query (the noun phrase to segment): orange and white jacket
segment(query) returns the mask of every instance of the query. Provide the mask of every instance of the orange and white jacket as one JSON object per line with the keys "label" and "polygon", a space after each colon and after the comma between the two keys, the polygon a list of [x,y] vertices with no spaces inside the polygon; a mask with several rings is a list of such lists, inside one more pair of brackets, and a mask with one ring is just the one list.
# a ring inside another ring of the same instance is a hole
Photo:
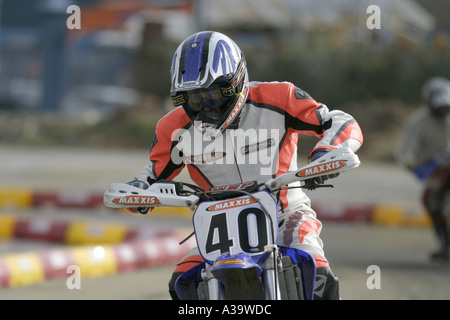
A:
{"label": "orange and white jacket", "polygon": [[[150,154],[150,164],[136,178],[147,182],[147,176],[154,180],[175,178],[186,165],[191,178],[198,185],[207,190],[213,187],[256,181],[261,184],[272,177],[297,169],[297,147],[299,134],[314,135],[320,139],[311,153],[318,149],[323,148],[331,150],[342,147],[349,147],[356,152],[363,142],[363,136],[359,126],[352,116],[339,110],[330,111],[325,105],[317,102],[301,89],[288,82],[250,82],[249,94],[238,120],[220,136],[214,140],[207,137],[194,128],[181,106],[166,115],[158,122]],[[309,199],[300,188],[280,191],[279,202],[283,213],[290,206],[296,203],[310,204]]]}

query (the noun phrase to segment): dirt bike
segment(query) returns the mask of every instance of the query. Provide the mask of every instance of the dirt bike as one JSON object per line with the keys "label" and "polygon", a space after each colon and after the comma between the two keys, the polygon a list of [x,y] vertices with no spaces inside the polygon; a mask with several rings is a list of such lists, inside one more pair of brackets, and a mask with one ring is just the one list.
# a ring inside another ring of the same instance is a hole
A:
{"label": "dirt bike", "polygon": [[[106,206],[114,208],[128,208],[149,206],[184,207],[194,210],[193,223],[198,249],[204,261],[181,275],[177,280],[175,285],[177,294],[180,299],[195,300],[220,300],[224,299],[247,300],[309,300],[313,299],[316,270],[315,262],[311,255],[303,251],[285,246],[277,245],[278,207],[274,194],[284,188],[303,187],[305,185],[289,186],[293,182],[309,180],[319,176],[336,174],[359,166],[360,162],[358,156],[349,148],[339,148],[301,168],[270,179],[264,183],[248,182],[214,188],[206,191],[194,185],[175,181],[158,181],[145,190],[122,183],[109,184],[104,196],[104,202]],[[316,185],[316,187],[331,185]]]}

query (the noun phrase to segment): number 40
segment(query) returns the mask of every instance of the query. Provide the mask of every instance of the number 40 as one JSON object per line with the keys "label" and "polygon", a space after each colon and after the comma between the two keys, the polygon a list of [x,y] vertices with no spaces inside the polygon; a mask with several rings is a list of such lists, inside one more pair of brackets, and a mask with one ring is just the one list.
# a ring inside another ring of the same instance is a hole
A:
{"label": "number 40", "polygon": [[[267,221],[264,212],[259,208],[244,208],[237,216],[237,226],[239,238],[239,245],[244,252],[252,253],[259,252],[264,250],[264,246],[268,244],[267,231]],[[227,223],[227,217],[226,213],[220,213],[211,217],[211,220],[206,242],[206,253],[210,253],[219,250],[221,254],[230,252],[230,248],[234,246],[234,241],[229,236],[229,227]]]}

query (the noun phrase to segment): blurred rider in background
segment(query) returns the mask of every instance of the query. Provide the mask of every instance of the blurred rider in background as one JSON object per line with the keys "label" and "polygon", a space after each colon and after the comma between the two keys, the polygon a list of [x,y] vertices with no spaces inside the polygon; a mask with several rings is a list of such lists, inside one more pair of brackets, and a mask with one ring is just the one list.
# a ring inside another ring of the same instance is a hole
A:
{"label": "blurred rider in background", "polygon": [[[235,42],[219,32],[205,31],[190,36],[179,45],[173,57],[171,69],[171,87],[170,94],[175,108],[160,120],[157,125],[150,153],[150,164],[128,184],[145,189],[151,184],[162,179],[172,180],[186,166],[192,180],[206,191],[214,187],[254,181],[259,183],[297,168],[297,143],[299,134],[318,136],[319,141],[308,158],[312,161],[337,148],[349,147],[354,151],[358,150],[363,140],[362,132],[353,117],[339,110],[330,111],[324,104],[315,101],[303,90],[288,82],[249,82],[245,57]],[[278,243],[308,252],[316,260],[317,274],[315,299],[340,299],[338,279],[332,272],[324,253],[320,234],[322,226],[311,206],[309,199],[301,188],[283,190],[278,194],[279,218]],[[196,248],[178,264],[168,287],[172,298],[178,299],[173,285],[178,276],[203,261]],[[327,179],[317,178],[308,182],[310,189]],[[136,210],[145,214],[148,208]],[[247,143],[239,145],[243,140]]]}
{"label": "blurred rider in background", "polygon": [[428,79],[422,89],[422,98],[423,106],[413,115],[405,129],[397,155],[399,162],[414,173],[417,178],[425,184],[422,201],[432,221],[435,232],[437,236],[439,246],[437,251],[431,254],[430,258],[434,260],[449,261],[449,232],[447,219],[449,215],[450,195],[450,94],[450,80],[439,77]]}

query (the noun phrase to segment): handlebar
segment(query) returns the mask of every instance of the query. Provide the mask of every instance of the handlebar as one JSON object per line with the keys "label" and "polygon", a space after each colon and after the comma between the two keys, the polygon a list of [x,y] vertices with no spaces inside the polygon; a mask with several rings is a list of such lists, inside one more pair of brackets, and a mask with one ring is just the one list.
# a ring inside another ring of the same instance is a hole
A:
{"label": "handlebar", "polygon": [[[193,211],[203,196],[214,191],[194,191],[189,194],[185,191],[182,195],[173,181],[159,181],[151,185],[146,189],[142,189],[123,183],[115,183],[108,185],[107,189],[104,195],[104,203],[107,207],[114,208],[158,207],[156,206],[175,207],[186,207]],[[313,162],[299,169],[268,180],[262,185],[270,192],[274,192],[293,182],[306,180],[322,176],[335,174],[359,167],[360,163],[358,156],[349,148],[339,148],[330,152]],[[185,185],[192,186],[187,184],[181,184]]]}

